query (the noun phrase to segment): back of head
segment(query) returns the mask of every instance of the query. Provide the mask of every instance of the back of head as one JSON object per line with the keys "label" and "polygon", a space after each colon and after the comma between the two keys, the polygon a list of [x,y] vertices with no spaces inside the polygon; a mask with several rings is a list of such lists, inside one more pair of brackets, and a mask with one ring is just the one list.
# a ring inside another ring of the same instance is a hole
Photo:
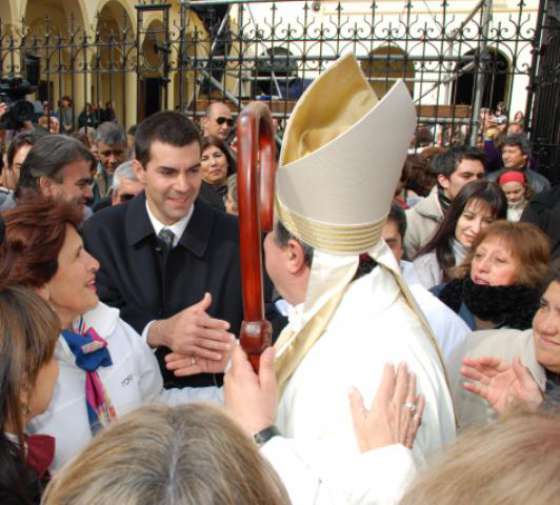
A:
{"label": "back of head", "polygon": [[154,114],[145,119],[138,125],[135,136],[135,155],[140,164],[145,168],[150,159],[150,149],[153,142],[157,141],[177,147],[181,147],[189,145],[195,142],[201,144],[200,134],[194,123],[181,113],[172,111],[162,111]]}
{"label": "back of head", "polygon": [[397,227],[397,228],[402,240],[406,234],[407,222],[406,215],[404,209],[400,205],[393,203],[391,206],[387,219],[388,222],[393,222]]}
{"label": "back of head", "polygon": [[95,142],[96,132],[96,128],[92,127],[84,126],[85,127],[81,127],[78,131],[78,133],[83,134],[87,136],[90,144],[91,145]]}
{"label": "back of head", "polygon": [[434,139],[433,135],[429,127],[423,126],[417,126],[415,135],[416,139],[416,147],[424,147],[429,146],[433,143]]}
{"label": "back of head", "polygon": [[436,179],[428,167],[428,163],[426,158],[417,154],[409,154],[406,159],[401,177],[401,181],[404,182],[405,188],[413,191],[420,196],[426,197],[429,193],[436,182]]}
{"label": "back of head", "polygon": [[464,434],[458,439],[456,443],[445,451],[437,462],[429,466],[429,470],[420,475],[402,500],[399,505],[549,505],[557,502],[560,492],[560,419],[557,415],[542,413],[520,413],[515,416]]}
{"label": "back of head", "polygon": [[112,189],[115,190],[119,188],[120,184],[123,179],[128,179],[134,181],[138,181],[137,175],[134,169],[132,159],[119,165],[116,169],[113,175]]}
{"label": "back of head", "polygon": [[21,168],[20,176],[16,190],[16,197],[20,198],[25,190],[30,190],[37,191],[39,186],[39,178],[45,177],[62,182],[62,171],[65,166],[76,161],[85,161],[89,163],[92,171],[95,167],[96,161],[94,157],[88,149],[78,140],[69,136],[63,135],[46,135],[37,140],[29,152]]}
{"label": "back of head", "polygon": [[76,459],[55,476],[44,495],[44,505],[160,505],[288,505],[290,500],[273,470],[259,454],[251,440],[228,418],[216,408],[198,403],[175,408],[160,406],[143,407],[118,421],[90,443]]}

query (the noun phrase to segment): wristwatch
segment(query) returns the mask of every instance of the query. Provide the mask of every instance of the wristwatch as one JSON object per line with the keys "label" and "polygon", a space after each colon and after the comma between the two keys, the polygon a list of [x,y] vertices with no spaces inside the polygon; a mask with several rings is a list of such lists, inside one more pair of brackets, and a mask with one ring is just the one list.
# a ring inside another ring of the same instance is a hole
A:
{"label": "wristwatch", "polygon": [[272,425],[256,433],[253,437],[256,444],[261,447],[267,442],[271,439],[276,436],[280,436],[281,435],[277,427]]}

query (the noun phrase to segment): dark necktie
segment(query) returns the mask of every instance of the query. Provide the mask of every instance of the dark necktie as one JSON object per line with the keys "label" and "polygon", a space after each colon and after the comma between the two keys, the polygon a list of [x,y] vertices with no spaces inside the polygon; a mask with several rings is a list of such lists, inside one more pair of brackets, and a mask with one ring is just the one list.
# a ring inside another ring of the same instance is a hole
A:
{"label": "dark necktie", "polygon": [[161,242],[165,254],[167,255],[173,247],[174,240],[175,236],[171,230],[163,228],[159,233],[158,237]]}

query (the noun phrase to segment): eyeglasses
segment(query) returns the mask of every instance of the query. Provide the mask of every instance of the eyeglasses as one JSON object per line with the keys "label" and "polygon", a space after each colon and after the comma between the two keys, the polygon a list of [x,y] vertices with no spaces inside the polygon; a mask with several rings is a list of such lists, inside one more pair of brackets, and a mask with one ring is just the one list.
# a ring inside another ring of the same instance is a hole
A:
{"label": "eyeglasses", "polygon": [[221,116],[215,119],[218,125],[222,125],[226,122],[229,127],[233,127],[234,123],[234,119]]}

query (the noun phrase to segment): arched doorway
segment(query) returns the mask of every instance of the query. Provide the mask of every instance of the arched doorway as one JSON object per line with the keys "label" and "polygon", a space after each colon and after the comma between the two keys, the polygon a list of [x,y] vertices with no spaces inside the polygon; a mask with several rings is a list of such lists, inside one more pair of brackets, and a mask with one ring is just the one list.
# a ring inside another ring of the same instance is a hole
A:
{"label": "arched doorway", "polygon": [[[506,56],[500,51],[494,48],[487,48],[486,55],[484,58],[484,70],[485,74],[484,85],[484,90],[482,96],[482,107],[486,107],[494,110],[499,102],[506,102],[509,92],[509,85],[510,65]],[[477,69],[478,63],[475,50],[471,50],[464,55],[462,59],[457,65],[457,71],[458,77],[453,85],[452,95],[454,104],[473,105],[475,91],[476,79],[478,75]]]}
{"label": "arched doorway", "polygon": [[77,33],[81,27],[85,26],[85,16],[81,0],[68,0],[63,3],[56,0],[28,0],[25,6],[24,22],[28,29],[25,39],[25,48],[22,54],[21,68],[25,67],[25,59],[30,56],[38,59],[38,89],[36,95],[37,100],[48,102],[53,109],[57,108],[60,98],[66,95],[74,99],[79,96],[82,88],[83,75],[79,70],[82,64],[83,56],[79,51],[77,43],[69,44],[71,33]]}
{"label": "arched doorway", "polygon": [[135,41],[132,22],[125,8],[116,0],[111,0],[103,6],[98,15],[96,35],[96,48],[91,61],[92,76],[91,89],[92,101],[101,108],[107,109],[107,104],[112,104],[118,121],[125,126],[128,122],[127,118],[134,116],[135,110],[129,111],[131,107],[135,109],[130,99],[130,95],[134,87],[133,80],[129,74],[132,72],[136,54],[131,54]]}
{"label": "arched doorway", "polygon": [[144,118],[167,107],[165,102],[166,98],[167,75],[164,76],[165,70],[165,60],[164,55],[166,50],[166,34],[164,25],[162,21],[158,19],[154,19],[149,24],[144,36],[141,47],[141,69],[139,69],[140,89],[140,109],[141,107],[140,117]]}
{"label": "arched doorway", "polygon": [[398,46],[391,45],[377,48],[370,52],[368,59],[361,62],[361,67],[363,71],[368,79],[378,98],[380,98],[387,93],[398,79],[403,79],[412,97],[414,90],[414,79],[415,75],[414,64],[411,60],[406,52]]}

